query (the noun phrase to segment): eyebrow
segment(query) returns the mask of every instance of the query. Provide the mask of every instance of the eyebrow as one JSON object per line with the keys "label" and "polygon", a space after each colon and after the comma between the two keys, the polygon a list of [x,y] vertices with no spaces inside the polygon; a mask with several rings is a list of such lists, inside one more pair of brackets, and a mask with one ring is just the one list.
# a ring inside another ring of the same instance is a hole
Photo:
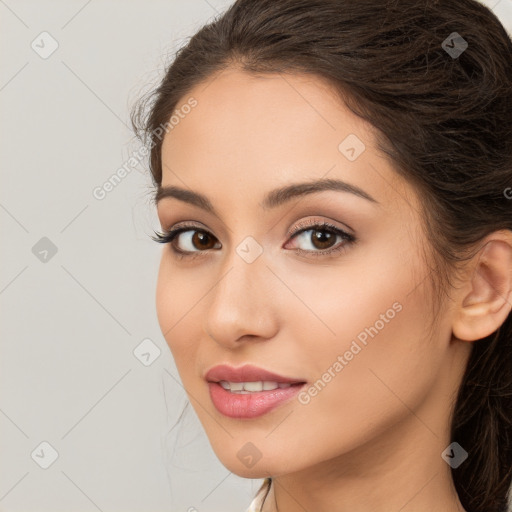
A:
{"label": "eyebrow", "polygon": [[[324,191],[339,191],[353,194],[376,204],[380,203],[362,189],[354,185],[338,179],[322,179],[316,181],[291,184],[274,190],[268,193],[265,197],[261,205],[266,210],[278,207],[294,198]],[[157,205],[162,199],[171,197],[188,203],[194,205],[211,213],[217,215],[215,210],[210,200],[202,194],[175,186],[171,186],[163,187],[159,186],[154,199]]]}

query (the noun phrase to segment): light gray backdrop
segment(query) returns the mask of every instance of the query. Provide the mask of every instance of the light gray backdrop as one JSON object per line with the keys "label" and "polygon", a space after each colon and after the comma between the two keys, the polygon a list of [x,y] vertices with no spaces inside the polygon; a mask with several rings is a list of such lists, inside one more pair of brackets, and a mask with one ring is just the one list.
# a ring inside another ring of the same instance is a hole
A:
{"label": "light gray backdrop", "polygon": [[[129,128],[129,108],[142,91],[156,84],[170,55],[203,24],[232,3],[227,0],[116,0],[0,0],[0,29],[1,174],[0,215],[2,257],[0,267],[1,356],[0,361],[0,512],[100,511],[107,512],[243,512],[262,481],[239,479],[218,462],[191,407],[178,427],[167,434],[187,401],[167,346],[160,331],[155,312],[155,287],[161,247],[149,239],[152,228],[160,227],[150,204],[151,182],[142,164],[127,163],[140,147]],[[488,0],[489,4],[512,34],[512,0]],[[124,177],[110,190],[104,185],[115,173]]]}

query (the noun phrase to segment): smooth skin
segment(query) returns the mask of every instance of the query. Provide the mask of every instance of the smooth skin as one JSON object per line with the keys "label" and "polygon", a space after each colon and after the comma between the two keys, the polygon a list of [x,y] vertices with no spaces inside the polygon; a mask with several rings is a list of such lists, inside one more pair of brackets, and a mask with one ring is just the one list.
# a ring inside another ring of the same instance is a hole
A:
{"label": "smooth skin", "polygon": [[[473,341],[493,333],[511,311],[512,267],[512,239],[510,231],[495,232],[484,240],[431,328],[432,291],[424,255],[427,245],[415,190],[397,174],[389,160],[376,149],[372,127],[349,111],[324,81],[312,75],[286,74],[252,75],[231,67],[195,87],[180,104],[194,96],[198,105],[166,135],[163,144],[163,186],[176,186],[208,196],[216,215],[175,197],[162,198],[157,207],[162,230],[189,224],[210,234],[206,248],[195,230],[180,234],[171,244],[198,257],[177,258],[168,244],[163,249],[156,294],[158,319],[189,398],[220,461],[232,472],[245,478],[273,477],[272,491],[265,503],[264,511],[367,512],[463,512],[454,488],[450,468],[440,455],[448,447],[452,409]],[[217,364],[241,365],[249,363],[313,384],[346,352],[357,335],[374,324],[396,301],[403,307],[324,388],[305,405],[294,399],[255,419],[228,418],[216,411],[203,374]],[[262,207],[264,195],[278,187],[323,178],[340,179],[364,190],[375,202],[345,191],[329,190],[296,197],[274,208]],[[327,221],[357,238],[353,244],[334,234],[326,243],[325,231],[310,230],[292,238],[287,232],[305,227],[304,222]],[[366,149],[352,162],[337,147],[351,133],[364,142]],[[264,251],[250,264],[237,253],[238,245],[250,235]],[[262,456],[252,467],[247,467],[236,454],[250,441]],[[327,249],[343,246],[343,251],[322,255]]]}

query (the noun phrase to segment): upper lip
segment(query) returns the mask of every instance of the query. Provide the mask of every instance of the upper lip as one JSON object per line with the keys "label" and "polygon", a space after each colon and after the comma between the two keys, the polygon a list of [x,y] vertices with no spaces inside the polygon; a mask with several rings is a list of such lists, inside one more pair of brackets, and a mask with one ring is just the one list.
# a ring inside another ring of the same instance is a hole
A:
{"label": "upper lip", "polygon": [[205,375],[205,379],[210,382],[218,382],[222,380],[232,382],[247,382],[268,381],[280,383],[302,383],[306,381],[299,379],[286,377],[253,365],[247,364],[237,368],[227,365],[218,365],[211,368]]}

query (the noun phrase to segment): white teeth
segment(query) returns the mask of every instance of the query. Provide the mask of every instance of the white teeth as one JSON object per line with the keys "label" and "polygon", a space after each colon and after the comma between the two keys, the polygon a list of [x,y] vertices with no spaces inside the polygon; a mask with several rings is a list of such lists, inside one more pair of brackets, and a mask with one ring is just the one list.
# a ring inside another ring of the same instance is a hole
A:
{"label": "white teeth", "polygon": [[240,383],[242,382],[238,383],[229,383],[230,387],[230,390],[235,391],[242,391],[244,388],[244,383]]}
{"label": "white teeth", "polygon": [[[263,389],[263,382],[259,381],[260,382],[250,382],[240,383],[245,391],[256,392],[262,391]],[[231,390],[235,390],[238,388],[233,388],[231,385]]]}
{"label": "white teeth", "polygon": [[279,388],[287,388],[292,385],[289,383],[280,383],[269,381],[243,382],[237,382],[219,381],[219,383],[223,388],[232,392],[243,394],[254,392],[258,392],[272,390]]}

